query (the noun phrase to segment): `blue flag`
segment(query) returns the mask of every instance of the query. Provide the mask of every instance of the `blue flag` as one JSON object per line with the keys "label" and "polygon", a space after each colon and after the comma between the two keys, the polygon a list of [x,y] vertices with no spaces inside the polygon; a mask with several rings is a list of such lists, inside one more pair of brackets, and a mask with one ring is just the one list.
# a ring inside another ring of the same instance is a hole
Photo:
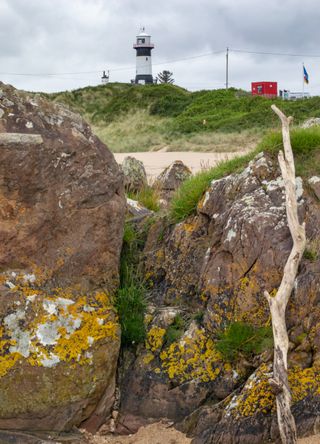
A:
{"label": "blue flag", "polygon": [[303,73],[304,81],[307,85],[309,82],[309,76],[307,72],[305,67],[303,65]]}

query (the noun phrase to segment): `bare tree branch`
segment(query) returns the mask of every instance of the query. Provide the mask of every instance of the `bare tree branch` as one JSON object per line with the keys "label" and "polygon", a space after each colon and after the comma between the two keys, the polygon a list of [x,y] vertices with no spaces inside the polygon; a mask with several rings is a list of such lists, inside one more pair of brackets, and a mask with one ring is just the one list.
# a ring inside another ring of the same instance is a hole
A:
{"label": "bare tree branch", "polygon": [[286,201],[286,211],[289,229],[293,240],[293,246],[284,268],[283,277],[281,283],[275,296],[271,297],[269,293],[265,291],[264,294],[268,301],[271,313],[274,343],[274,356],[273,377],[270,381],[271,386],[276,395],[277,411],[278,422],[281,439],[284,444],[295,444],[297,440],[296,427],[294,418],[291,412],[291,394],[288,382],[287,356],[289,343],[285,319],[285,312],[288,301],[293,289],[300,261],[305,248],[306,241],[305,228],[305,224],[299,222],[295,177],[295,168],[293,155],[290,138],[290,131],[289,127],[293,117],[287,117],[273,104],[272,109],[280,118],[282,125],[282,131],[284,152],[280,151],[278,157],[279,164],[284,182]]}

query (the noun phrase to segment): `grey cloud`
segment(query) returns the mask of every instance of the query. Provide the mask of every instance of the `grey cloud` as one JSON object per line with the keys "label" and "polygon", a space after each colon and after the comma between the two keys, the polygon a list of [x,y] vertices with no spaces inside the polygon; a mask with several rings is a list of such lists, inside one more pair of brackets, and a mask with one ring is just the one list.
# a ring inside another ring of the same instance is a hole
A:
{"label": "grey cloud", "polygon": [[[316,0],[285,0],[280,3],[276,0],[265,2],[254,0],[143,0],[30,0],[0,0],[0,58],[2,72],[67,72],[100,71],[107,68],[111,69],[111,79],[115,81],[129,81],[134,75],[135,55],[132,45],[140,25],[145,25],[155,44],[153,56],[155,74],[163,68],[172,70],[177,83],[193,89],[224,86],[224,54],[174,63],[156,64],[164,61],[177,59],[231,47],[259,51],[318,53],[320,8]],[[283,57],[268,57],[230,53],[230,80],[237,86],[249,89],[250,81],[266,77],[296,89],[300,87],[300,67],[302,60]],[[5,76],[1,75],[2,80],[26,89],[56,90],[74,88],[99,83],[100,73],[69,76],[61,75],[56,78],[41,78]],[[317,59],[306,59],[311,78],[315,80],[318,67]],[[309,85],[316,94],[317,88],[315,82]],[[129,70],[121,70],[129,66]]]}

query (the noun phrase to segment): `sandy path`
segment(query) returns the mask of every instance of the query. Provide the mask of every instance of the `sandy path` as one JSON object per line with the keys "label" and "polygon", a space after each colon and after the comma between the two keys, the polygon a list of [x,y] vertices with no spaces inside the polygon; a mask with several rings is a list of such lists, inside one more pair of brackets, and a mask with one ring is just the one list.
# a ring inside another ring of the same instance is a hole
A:
{"label": "sandy path", "polygon": [[189,152],[148,152],[126,153],[114,153],[117,162],[121,164],[125,157],[130,156],[142,161],[145,167],[148,178],[152,179],[156,177],[168,166],[176,160],[180,160],[191,169],[194,174],[201,169],[211,167],[224,160],[230,159],[237,156],[245,154],[242,150],[237,152],[215,153]]}

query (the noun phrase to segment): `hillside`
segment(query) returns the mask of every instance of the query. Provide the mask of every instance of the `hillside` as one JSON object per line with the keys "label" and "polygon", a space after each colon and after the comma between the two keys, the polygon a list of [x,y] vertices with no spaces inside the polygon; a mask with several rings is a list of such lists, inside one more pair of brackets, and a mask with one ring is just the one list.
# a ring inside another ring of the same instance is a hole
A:
{"label": "hillside", "polygon": [[[276,118],[270,109],[271,100],[260,97],[253,97],[247,92],[235,89],[192,92],[170,84],[137,86],[129,84],[112,83],[108,85],[103,85],[47,95],[52,100],[64,103],[82,114],[91,124],[96,134],[115,152],[127,152],[165,149],[171,151],[215,151],[219,152],[230,151],[252,147],[259,141],[266,130],[277,126]],[[287,102],[277,99],[273,101],[278,103],[285,113],[293,115],[297,126],[308,117],[320,117],[320,97],[314,97],[305,101]]]}

